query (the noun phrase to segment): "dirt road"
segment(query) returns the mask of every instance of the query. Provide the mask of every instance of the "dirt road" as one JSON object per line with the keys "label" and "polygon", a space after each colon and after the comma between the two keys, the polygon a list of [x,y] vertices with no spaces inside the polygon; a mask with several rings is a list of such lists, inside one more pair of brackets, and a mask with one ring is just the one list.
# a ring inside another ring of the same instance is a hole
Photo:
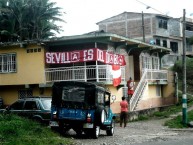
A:
{"label": "dirt road", "polygon": [[76,145],[124,145],[145,143],[150,142],[154,142],[176,140],[184,139],[189,138],[193,138],[193,129],[178,130],[174,130],[170,129],[165,126],[162,125],[165,121],[165,119],[160,119],[162,120],[155,119],[157,120],[140,121],[136,122],[128,123],[128,127],[124,128],[119,127],[119,124],[116,124],[116,126],[114,136],[111,137],[107,136],[105,131],[101,131],[100,135],[98,139],[92,139],[85,136],[84,134],[80,137],[76,137],[74,130],[70,130],[68,137],[72,138],[74,140],[75,144]]}

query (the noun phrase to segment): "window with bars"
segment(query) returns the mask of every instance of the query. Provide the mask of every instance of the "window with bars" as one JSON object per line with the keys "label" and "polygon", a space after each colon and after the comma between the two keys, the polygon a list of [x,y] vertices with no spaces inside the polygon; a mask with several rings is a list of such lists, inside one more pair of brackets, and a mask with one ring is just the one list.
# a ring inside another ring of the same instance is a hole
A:
{"label": "window with bars", "polygon": [[27,90],[21,90],[18,92],[18,96],[19,98],[23,98],[32,97],[33,95],[33,93],[31,89]]}
{"label": "window with bars", "polygon": [[159,28],[167,29],[167,22],[168,24],[167,20],[163,19],[159,19],[158,24]]}
{"label": "window with bars", "polygon": [[5,73],[16,72],[16,55],[15,53],[11,53],[9,54],[0,54],[0,73]]}

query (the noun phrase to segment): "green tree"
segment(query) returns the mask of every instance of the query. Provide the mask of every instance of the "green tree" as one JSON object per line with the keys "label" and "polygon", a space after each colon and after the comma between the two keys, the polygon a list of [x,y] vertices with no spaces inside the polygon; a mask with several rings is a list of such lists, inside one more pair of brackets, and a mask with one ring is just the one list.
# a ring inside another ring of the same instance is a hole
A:
{"label": "green tree", "polygon": [[188,38],[188,43],[191,45],[193,45],[193,37],[189,37],[191,38]]}
{"label": "green tree", "polygon": [[0,33],[1,41],[5,41],[5,40],[9,41],[12,40],[12,41],[16,40],[16,38],[21,41],[24,40],[45,39],[47,38],[55,35],[55,32],[59,33],[62,31],[61,27],[56,25],[55,22],[58,21],[64,22],[65,21],[59,17],[62,15],[62,8],[54,6],[57,4],[48,0],[1,0],[0,3]]}
{"label": "green tree", "polygon": [[[186,57],[186,75],[187,87],[187,91],[192,93],[193,92],[192,87],[193,89],[193,58],[190,58]],[[182,60],[180,60],[176,62],[173,68],[173,71],[177,72],[179,77],[178,77],[180,81],[182,81],[183,75],[183,73]]]}

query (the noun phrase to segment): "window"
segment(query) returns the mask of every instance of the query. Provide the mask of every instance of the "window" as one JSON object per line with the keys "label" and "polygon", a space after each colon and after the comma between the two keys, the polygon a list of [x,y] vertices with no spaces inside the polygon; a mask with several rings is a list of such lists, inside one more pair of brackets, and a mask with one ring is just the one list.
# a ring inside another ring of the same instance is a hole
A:
{"label": "window", "polygon": [[41,48],[35,48],[31,49],[27,49],[27,51],[26,49],[27,53],[32,53],[41,52]]}
{"label": "window", "polygon": [[85,87],[77,86],[65,86],[64,88],[63,86],[62,96],[62,100],[65,101],[73,101],[80,102],[84,102],[85,96]]}
{"label": "window", "polygon": [[20,90],[18,94],[19,98],[25,98],[33,96],[33,93],[31,89],[29,90]]}
{"label": "window", "polygon": [[104,104],[104,93],[100,91],[98,91],[98,103],[102,105]]}
{"label": "window", "polygon": [[16,102],[11,105],[9,109],[12,110],[22,110],[24,102],[25,101],[20,101],[20,100]]}
{"label": "window", "polygon": [[10,54],[0,54],[0,73],[3,73],[16,72],[16,54],[12,53]]}
{"label": "window", "polygon": [[24,110],[37,110],[38,108],[38,107],[36,103],[36,101],[26,101],[24,108]]}
{"label": "window", "polygon": [[167,29],[167,20],[161,19],[159,19],[158,25],[159,23],[159,28]]}
{"label": "window", "polygon": [[141,57],[142,68],[145,69],[152,69],[152,61],[150,56],[148,55],[150,54],[142,54]]}
{"label": "window", "polygon": [[167,41],[165,40],[163,40],[163,47],[167,47]]}
{"label": "window", "polygon": [[160,47],[160,39],[156,39],[156,45],[159,45]]}
{"label": "window", "polygon": [[158,54],[157,53],[153,55],[152,58],[152,68],[156,70],[159,70],[160,65],[159,60]]}
{"label": "window", "polygon": [[156,96],[161,96],[161,87],[162,86],[158,85],[156,87]]}
{"label": "window", "polygon": [[186,30],[191,31],[193,31],[193,28],[191,24],[189,25],[190,24],[186,24]]}
{"label": "window", "polygon": [[49,110],[51,109],[51,99],[42,99],[42,101],[41,101],[44,108],[44,109]]}
{"label": "window", "polygon": [[178,43],[176,42],[170,42],[170,47],[172,51],[172,52],[177,53],[178,53]]}

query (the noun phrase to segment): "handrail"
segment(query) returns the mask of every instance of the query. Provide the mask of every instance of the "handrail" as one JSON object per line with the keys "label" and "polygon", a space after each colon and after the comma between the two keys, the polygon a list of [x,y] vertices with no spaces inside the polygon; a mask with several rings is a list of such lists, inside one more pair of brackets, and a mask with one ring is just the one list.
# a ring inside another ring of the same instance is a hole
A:
{"label": "handrail", "polygon": [[139,83],[136,88],[133,95],[130,100],[130,111],[133,111],[141,95],[140,95],[143,90],[144,87],[147,83],[146,76],[147,78],[147,71],[144,71],[144,72]]}

